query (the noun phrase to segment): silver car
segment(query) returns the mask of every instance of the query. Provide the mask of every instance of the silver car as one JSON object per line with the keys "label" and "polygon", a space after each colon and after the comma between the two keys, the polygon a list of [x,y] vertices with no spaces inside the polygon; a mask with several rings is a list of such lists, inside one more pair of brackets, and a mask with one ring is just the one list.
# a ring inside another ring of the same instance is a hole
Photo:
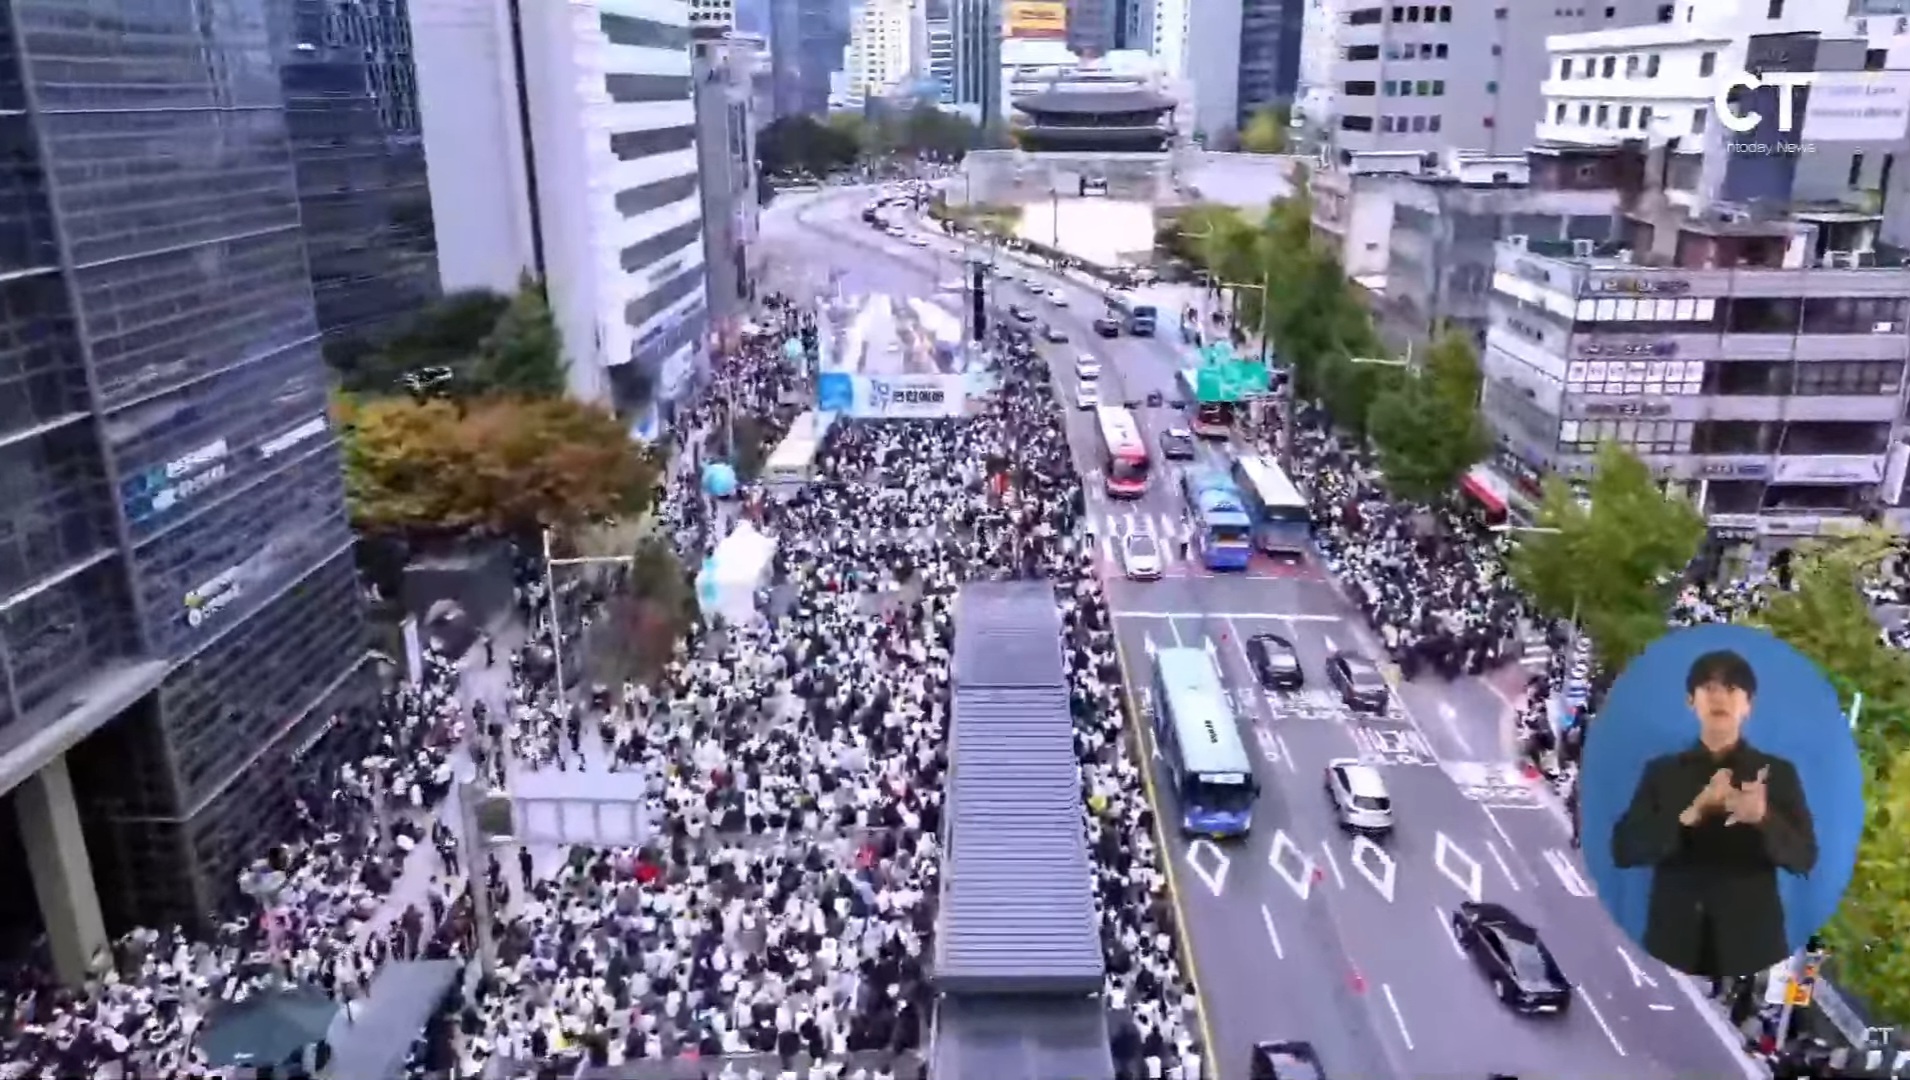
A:
{"label": "silver car", "polygon": [[1130,580],[1157,581],[1162,575],[1162,558],[1158,543],[1153,536],[1142,533],[1126,535],[1121,541],[1121,554],[1124,573]]}
{"label": "silver car", "polygon": [[1389,833],[1393,825],[1392,804],[1382,774],[1377,768],[1354,759],[1335,759],[1326,764],[1325,785],[1341,826],[1350,831],[1365,833]]}

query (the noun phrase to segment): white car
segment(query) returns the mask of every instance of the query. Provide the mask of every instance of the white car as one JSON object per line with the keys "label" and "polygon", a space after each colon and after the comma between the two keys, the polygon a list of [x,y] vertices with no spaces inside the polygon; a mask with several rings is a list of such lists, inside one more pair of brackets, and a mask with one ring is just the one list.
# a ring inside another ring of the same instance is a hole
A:
{"label": "white car", "polygon": [[1329,760],[1325,770],[1325,786],[1342,828],[1359,833],[1389,833],[1393,826],[1392,803],[1381,772],[1375,767],[1350,758]]}
{"label": "white car", "polygon": [[927,248],[930,244],[930,239],[920,235],[909,238],[909,243],[918,248]]}
{"label": "white car", "polygon": [[1048,290],[1047,296],[1050,302],[1056,306],[1064,308],[1068,306],[1068,301],[1066,296],[1059,288]]}
{"label": "white car", "polygon": [[1077,407],[1082,410],[1090,410],[1096,408],[1100,403],[1097,383],[1090,381],[1082,381],[1077,390]]}
{"label": "white car", "polygon": [[1101,370],[1101,366],[1095,358],[1086,354],[1078,355],[1075,361],[1075,371],[1079,379],[1086,381],[1093,381],[1098,380]]}
{"label": "white car", "polygon": [[1121,538],[1121,558],[1123,571],[1130,580],[1157,581],[1162,575],[1162,554],[1158,543],[1153,536],[1145,533],[1134,533]]}
{"label": "white car", "polygon": [[958,279],[948,279],[937,284],[938,291],[948,293],[958,293],[964,291],[966,287],[964,283]]}

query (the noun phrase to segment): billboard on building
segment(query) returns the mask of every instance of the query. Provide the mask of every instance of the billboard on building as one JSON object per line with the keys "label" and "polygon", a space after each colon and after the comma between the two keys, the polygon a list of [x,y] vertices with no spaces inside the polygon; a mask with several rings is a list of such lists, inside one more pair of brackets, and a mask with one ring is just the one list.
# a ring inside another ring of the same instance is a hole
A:
{"label": "billboard on building", "polygon": [[1801,137],[1803,142],[1893,142],[1903,139],[1910,126],[1910,72],[1898,71],[1858,72],[1817,72],[1805,103]]}
{"label": "billboard on building", "polygon": [[867,376],[825,371],[818,378],[818,410],[844,414],[855,419],[921,419],[962,417],[968,412],[968,378],[964,375],[925,375]]}
{"label": "billboard on building", "polygon": [[1009,0],[1004,9],[1004,36],[1009,38],[1030,39],[1065,39],[1067,32],[1066,4],[1060,0]]}

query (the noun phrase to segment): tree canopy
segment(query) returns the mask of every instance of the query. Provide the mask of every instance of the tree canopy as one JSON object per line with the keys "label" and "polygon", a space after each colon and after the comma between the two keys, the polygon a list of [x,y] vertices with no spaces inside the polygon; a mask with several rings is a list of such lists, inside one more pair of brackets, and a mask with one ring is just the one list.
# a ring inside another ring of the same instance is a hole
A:
{"label": "tree canopy", "polygon": [[420,312],[405,331],[380,347],[355,354],[337,367],[341,387],[351,393],[372,396],[426,392],[430,395],[472,397],[501,393],[546,396],[563,393],[565,377],[561,344],[542,283],[526,275],[510,297],[480,289],[449,294]]}
{"label": "tree canopy", "polygon": [[1865,1000],[1883,1019],[1910,1018],[1910,952],[1900,946],[1910,938],[1910,661],[1883,641],[1862,586],[1896,550],[1896,539],[1879,529],[1807,546],[1793,561],[1793,589],[1768,588],[1755,620],[1818,664],[1836,687],[1847,708],[1859,692],[1863,697],[1856,735],[1865,766],[1869,810],[1853,878],[1842,905],[1823,935],[1836,959],[1836,982]]}
{"label": "tree canopy", "polygon": [[1394,379],[1376,395],[1370,412],[1368,428],[1379,452],[1379,463],[1390,489],[1413,502],[1433,502],[1453,490],[1461,476],[1489,450],[1489,438],[1477,408],[1482,378],[1476,352],[1463,334],[1447,330],[1430,347],[1423,366],[1406,377]]}
{"label": "tree canopy", "polygon": [[543,284],[525,275],[517,292],[480,344],[470,371],[452,389],[461,395],[497,394],[544,397],[561,395],[565,391],[566,379],[560,338]]}
{"label": "tree canopy", "polygon": [[926,102],[905,109],[879,108],[864,112],[837,112],[821,123],[808,115],[781,118],[768,125],[757,137],[757,156],[764,171],[771,174],[806,174],[820,177],[848,168],[864,157],[923,156],[952,161],[984,143],[984,131],[964,117]]}
{"label": "tree canopy", "polygon": [[1282,105],[1257,110],[1240,134],[1241,149],[1246,152],[1260,154],[1280,154],[1286,152],[1289,123],[1291,114],[1287,106]]}
{"label": "tree canopy", "polygon": [[847,168],[855,163],[860,152],[856,133],[820,122],[807,114],[778,118],[757,134],[757,154],[763,169],[772,175],[807,174],[820,177]]}
{"label": "tree canopy", "polygon": [[1597,455],[1586,501],[1581,501],[1564,479],[1548,478],[1537,530],[1519,534],[1508,564],[1514,579],[1546,615],[1567,619],[1575,613],[1604,670],[1615,672],[1664,633],[1674,586],[1695,555],[1706,531],[1702,516],[1685,499],[1664,494],[1643,461],[1616,444],[1606,444]]}
{"label": "tree canopy", "polygon": [[348,504],[355,524],[368,532],[445,533],[481,530],[523,536],[542,527],[574,528],[601,518],[640,512],[652,497],[660,464],[629,438],[624,424],[608,411],[566,398],[538,399],[499,397],[463,402],[395,397],[363,401],[342,395],[335,407],[344,441]]}

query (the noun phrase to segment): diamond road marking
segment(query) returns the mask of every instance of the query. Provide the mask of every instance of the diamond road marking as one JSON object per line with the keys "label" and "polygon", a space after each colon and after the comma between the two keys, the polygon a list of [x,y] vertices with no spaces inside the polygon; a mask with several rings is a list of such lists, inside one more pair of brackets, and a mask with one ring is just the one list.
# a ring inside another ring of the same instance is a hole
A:
{"label": "diamond road marking", "polygon": [[1301,901],[1309,899],[1314,875],[1314,862],[1284,830],[1276,830],[1269,854],[1268,864],[1289,886]]}
{"label": "diamond road marking", "polygon": [[1355,869],[1360,872],[1389,903],[1395,900],[1397,866],[1391,855],[1368,837],[1362,835],[1355,838],[1351,846],[1349,857]]}
{"label": "diamond road marking", "polygon": [[1230,858],[1216,845],[1205,837],[1191,841],[1187,846],[1185,857],[1187,864],[1216,897],[1221,896],[1230,866]]}
{"label": "diamond road marking", "polygon": [[1477,903],[1482,900],[1483,874],[1481,865],[1454,842],[1444,832],[1437,832],[1436,837],[1435,864],[1437,869],[1463,892],[1470,901]]}

